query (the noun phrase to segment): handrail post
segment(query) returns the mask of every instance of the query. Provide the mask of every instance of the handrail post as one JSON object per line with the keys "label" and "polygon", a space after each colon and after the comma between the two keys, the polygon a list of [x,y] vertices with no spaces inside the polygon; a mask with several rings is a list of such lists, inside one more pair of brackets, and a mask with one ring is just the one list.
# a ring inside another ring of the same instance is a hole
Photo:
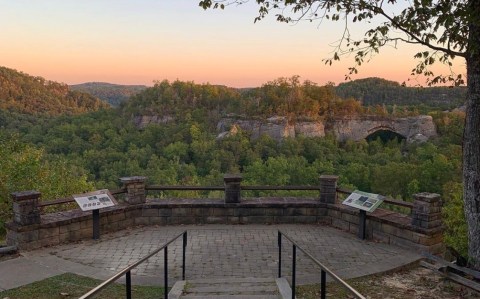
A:
{"label": "handrail post", "polygon": [[164,298],[167,299],[168,299],[168,247],[167,245],[164,249],[164,284],[165,294]]}
{"label": "handrail post", "polygon": [[282,235],[280,231],[278,231],[278,238],[279,256],[278,273],[278,278],[281,278],[282,266],[282,253],[281,255],[282,249]]}
{"label": "handrail post", "polygon": [[186,264],[186,256],[187,238],[187,233],[185,230],[185,233],[183,235],[183,249],[182,266],[182,280],[185,280]]}
{"label": "handrail post", "polygon": [[93,289],[83,295],[78,299],[87,299],[97,294],[101,291],[106,287],[120,278],[124,275],[126,275],[127,298],[132,298],[127,294],[131,292],[131,270],[144,262],[164,249],[164,284],[165,292],[164,297],[168,299],[168,245],[172,243],[183,235],[186,241],[187,238],[186,231],[183,231],[162,246],[158,248],[134,263],[128,266],[108,279],[103,282]]}
{"label": "handrail post", "polygon": [[127,271],[125,275],[126,275],[126,297],[127,299],[131,299],[132,298],[131,287],[131,271]]}
{"label": "handrail post", "polygon": [[[326,274],[328,273],[333,279],[339,283],[351,293],[352,293],[355,298],[362,299],[366,298],[344,281],[333,272],[324,265],[317,259],[308,252],[306,251],[287,235],[283,234],[279,229],[278,231],[279,256],[281,257],[281,241],[282,235],[288,241],[292,243],[292,263],[291,294],[291,298],[295,299],[296,295],[296,257],[297,247],[301,251],[316,264],[321,268],[321,299],[326,299]],[[280,257],[279,262],[279,274],[281,274],[281,259]]]}
{"label": "handrail post", "polygon": [[292,258],[293,259],[292,264],[292,299],[295,299],[296,287],[296,251],[297,247],[294,243],[293,247],[293,251]]}
{"label": "handrail post", "polygon": [[321,273],[321,299],[326,299],[326,273],[322,268]]}

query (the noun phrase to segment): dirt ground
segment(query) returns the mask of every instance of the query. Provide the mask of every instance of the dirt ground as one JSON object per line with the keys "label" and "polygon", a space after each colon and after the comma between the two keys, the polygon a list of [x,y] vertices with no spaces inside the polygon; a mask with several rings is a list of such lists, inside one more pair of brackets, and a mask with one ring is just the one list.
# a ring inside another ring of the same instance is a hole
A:
{"label": "dirt ground", "polygon": [[[480,299],[480,293],[474,291],[445,278],[428,269],[419,266],[409,269],[396,272],[391,274],[377,275],[350,280],[349,283],[363,295],[371,299],[475,299]],[[336,283],[327,284],[327,298],[355,298],[349,295]],[[318,286],[304,286],[299,288],[297,298],[311,299],[320,297]]]}

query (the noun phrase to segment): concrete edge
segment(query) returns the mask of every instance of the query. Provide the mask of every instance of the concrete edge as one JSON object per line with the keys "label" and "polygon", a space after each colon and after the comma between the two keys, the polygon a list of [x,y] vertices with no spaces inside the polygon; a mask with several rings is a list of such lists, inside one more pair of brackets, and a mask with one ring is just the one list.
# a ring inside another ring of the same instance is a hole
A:
{"label": "concrete edge", "polygon": [[276,278],[275,281],[279,290],[280,295],[282,299],[291,299],[292,297],[292,291],[290,286],[286,278],[284,277],[279,277],[281,278]]}
{"label": "concrete edge", "polygon": [[171,299],[179,299],[182,294],[184,290],[186,283],[186,281],[182,281],[177,281],[170,290],[168,294],[168,297]]}

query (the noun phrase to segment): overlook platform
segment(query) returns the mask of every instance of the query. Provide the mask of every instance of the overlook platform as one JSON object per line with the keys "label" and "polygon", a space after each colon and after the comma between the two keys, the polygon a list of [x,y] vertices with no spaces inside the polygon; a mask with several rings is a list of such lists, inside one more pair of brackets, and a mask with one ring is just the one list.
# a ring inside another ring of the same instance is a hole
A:
{"label": "overlook platform", "polygon": [[[186,279],[221,278],[259,278],[276,277],[278,264],[277,232],[279,228],[342,278],[352,278],[392,270],[415,262],[421,258],[420,253],[388,244],[359,239],[353,234],[321,224],[279,224],[271,225],[257,224],[241,225],[207,224],[205,225],[176,225],[136,227],[102,235],[100,240],[85,240],[73,243],[43,248],[31,251],[22,251],[20,257],[0,262],[0,291],[13,288],[52,276],[68,272],[100,279],[105,279],[147,254],[180,232],[188,230],[188,243],[186,253]],[[132,277],[132,284],[155,285],[163,285],[163,255],[158,254],[134,270]],[[320,271],[304,256],[300,253],[297,258],[297,284],[319,283],[320,279]],[[178,240],[169,247],[169,280],[172,284],[181,278],[182,242]],[[289,243],[283,245],[284,273],[289,278],[291,271],[291,259],[292,249]]]}

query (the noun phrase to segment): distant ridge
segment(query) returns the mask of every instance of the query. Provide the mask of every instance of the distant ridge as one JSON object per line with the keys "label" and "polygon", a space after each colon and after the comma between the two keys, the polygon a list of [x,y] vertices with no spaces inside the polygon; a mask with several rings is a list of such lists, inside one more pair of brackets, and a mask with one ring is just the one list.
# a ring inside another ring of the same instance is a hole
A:
{"label": "distant ridge", "polygon": [[407,87],[403,86],[397,82],[391,81],[376,77],[360,79],[339,84],[336,88],[337,95],[343,98],[354,98],[361,101],[363,105],[367,106],[387,104],[388,105],[424,105],[432,107],[437,107],[445,109],[453,108],[461,106],[464,102],[466,98],[466,87],[450,87],[446,86],[424,87]]}
{"label": "distant ridge", "polygon": [[69,89],[68,85],[48,80],[38,76],[33,76],[5,67],[0,67],[0,110],[6,110],[19,113],[36,115],[39,114],[49,115],[70,114],[77,114],[94,111],[104,108],[109,108],[107,104],[89,94],[77,91],[73,91]]}
{"label": "distant ridge", "polygon": [[73,90],[84,92],[96,97],[108,103],[112,106],[117,107],[123,102],[127,100],[132,96],[139,93],[147,88],[147,86],[141,85],[124,85],[101,82],[89,82],[69,86]]}

